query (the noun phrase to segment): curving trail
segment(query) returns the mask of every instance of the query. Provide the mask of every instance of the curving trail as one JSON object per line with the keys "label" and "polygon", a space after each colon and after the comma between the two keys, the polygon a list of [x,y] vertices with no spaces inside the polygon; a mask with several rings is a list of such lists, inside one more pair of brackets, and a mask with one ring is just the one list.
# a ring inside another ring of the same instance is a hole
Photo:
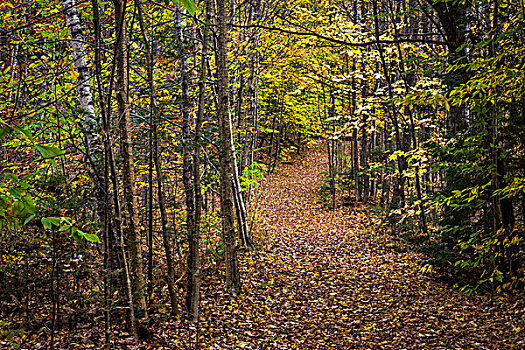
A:
{"label": "curving trail", "polygon": [[245,294],[239,298],[205,297],[203,301],[203,315],[207,315],[200,326],[200,343],[203,348],[218,349],[232,348],[265,349],[519,349],[525,348],[525,312],[522,302],[496,301],[491,305],[488,297],[478,296],[469,298],[431,276],[423,274],[417,264],[418,256],[405,248],[393,243],[389,237],[374,232],[364,210],[352,212],[347,208],[329,212],[317,203],[320,172],[326,170],[326,156],[319,150],[313,149],[292,164],[284,164],[262,184],[263,192],[258,203],[258,240],[264,242],[263,248],[242,258],[241,265]]}

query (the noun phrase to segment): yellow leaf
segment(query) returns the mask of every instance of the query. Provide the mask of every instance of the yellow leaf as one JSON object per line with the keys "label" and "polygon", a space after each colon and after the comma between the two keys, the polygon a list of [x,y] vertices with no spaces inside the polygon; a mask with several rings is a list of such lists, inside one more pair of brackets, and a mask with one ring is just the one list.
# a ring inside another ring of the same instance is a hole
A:
{"label": "yellow leaf", "polygon": [[70,76],[71,81],[72,80],[76,80],[78,78],[79,74],[77,71],[73,70],[69,72]]}

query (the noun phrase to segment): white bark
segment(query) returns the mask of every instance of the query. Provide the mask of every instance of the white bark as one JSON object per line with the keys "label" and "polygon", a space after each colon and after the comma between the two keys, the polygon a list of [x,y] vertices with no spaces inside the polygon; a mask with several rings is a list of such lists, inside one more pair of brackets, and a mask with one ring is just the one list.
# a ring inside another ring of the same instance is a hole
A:
{"label": "white bark", "polygon": [[81,22],[79,14],[75,6],[74,0],[63,0],[64,13],[71,38],[71,49],[73,53],[75,69],[78,74],[77,85],[77,97],[84,115],[84,129],[86,154],[90,165],[90,174],[95,190],[95,195],[99,201],[102,197],[97,194],[101,192],[102,178],[102,148],[100,124],[97,119],[90,85],[90,70],[86,61],[87,51],[84,44]]}

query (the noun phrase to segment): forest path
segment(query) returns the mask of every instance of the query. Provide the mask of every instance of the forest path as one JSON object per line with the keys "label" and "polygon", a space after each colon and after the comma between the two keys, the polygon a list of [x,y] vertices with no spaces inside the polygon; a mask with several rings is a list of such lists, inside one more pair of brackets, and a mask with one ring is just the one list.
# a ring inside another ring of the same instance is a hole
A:
{"label": "forest path", "polygon": [[318,188],[322,177],[319,173],[326,170],[326,155],[319,149],[312,149],[292,164],[284,164],[262,184],[262,193],[258,203],[259,241],[265,242],[265,248],[257,250],[241,260],[244,294],[239,298],[226,299],[216,298],[210,310],[203,310],[203,315],[208,315],[208,324],[223,325],[224,334],[209,334],[210,329],[202,329],[203,343],[213,337],[210,348],[289,349],[488,349],[525,348],[525,323],[522,304],[497,301],[491,306],[487,297],[478,296],[469,298],[448,286],[421,272],[416,254],[393,244],[390,237],[372,232],[370,220],[363,209],[352,212],[347,208],[330,211],[319,204]]}

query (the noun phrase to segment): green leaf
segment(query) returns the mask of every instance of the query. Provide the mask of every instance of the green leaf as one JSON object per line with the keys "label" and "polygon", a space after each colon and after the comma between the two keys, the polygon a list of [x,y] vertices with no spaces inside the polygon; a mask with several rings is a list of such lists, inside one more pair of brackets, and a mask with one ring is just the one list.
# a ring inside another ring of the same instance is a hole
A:
{"label": "green leaf", "polygon": [[31,173],[26,175],[25,174],[22,178],[22,181],[32,180],[35,174]]}
{"label": "green leaf", "polygon": [[33,214],[24,221],[23,225],[26,225],[36,216]]}
{"label": "green leaf", "polygon": [[98,236],[94,234],[85,234],[84,237],[87,240],[94,243],[100,243],[100,240]]}
{"label": "green leaf", "polygon": [[41,221],[43,225],[46,229],[51,229],[52,227],[52,223],[47,219],[49,218],[43,217],[42,216]]}
{"label": "green leaf", "polygon": [[22,198],[22,195],[17,189],[13,188],[9,188],[9,192],[14,198],[18,199]]}
{"label": "green leaf", "polygon": [[59,226],[61,222],[61,219],[58,217],[48,217],[47,219],[53,224],[56,226]]}
{"label": "green leaf", "polygon": [[42,157],[47,159],[56,157],[64,154],[64,152],[59,149],[59,148],[51,146],[44,145],[40,145],[36,144],[35,146],[40,153],[41,153]]}
{"label": "green leaf", "polygon": [[31,131],[25,128],[21,128],[17,127],[14,126],[13,128],[23,135],[31,141],[33,141],[33,137]]}
{"label": "green leaf", "polygon": [[6,125],[0,128],[0,139],[1,139],[7,135],[12,131],[12,128]]}
{"label": "green leaf", "polygon": [[71,227],[71,225],[64,225],[60,227],[59,230],[61,232],[69,230]]}
{"label": "green leaf", "polygon": [[177,0],[177,3],[181,5],[192,15],[194,15],[197,9],[197,7],[193,1],[191,0]]}
{"label": "green leaf", "polygon": [[82,243],[82,237],[81,237],[76,233],[72,235],[75,240],[80,243]]}
{"label": "green leaf", "polygon": [[82,243],[82,239],[83,239],[85,235],[86,234],[77,228],[72,226],[71,230],[73,238],[80,243]]}

